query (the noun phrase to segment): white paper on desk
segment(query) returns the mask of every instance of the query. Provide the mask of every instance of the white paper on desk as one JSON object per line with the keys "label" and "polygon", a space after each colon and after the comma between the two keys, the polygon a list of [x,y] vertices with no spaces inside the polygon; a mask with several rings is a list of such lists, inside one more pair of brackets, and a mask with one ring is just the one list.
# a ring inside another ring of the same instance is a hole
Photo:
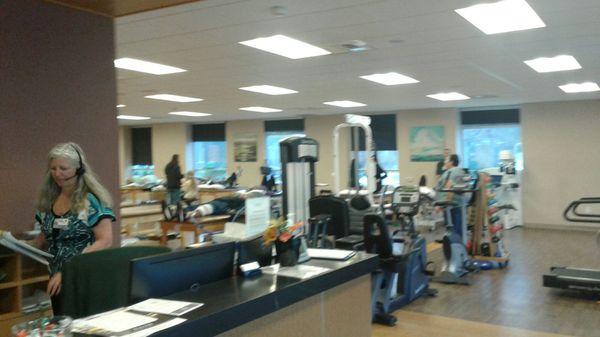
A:
{"label": "white paper on desk", "polygon": [[279,276],[292,277],[292,278],[305,279],[313,277],[332,270],[330,268],[320,267],[308,265],[299,265],[288,267],[282,267],[278,264],[268,266],[261,268],[262,272],[266,274],[275,274]]}
{"label": "white paper on desk", "polygon": [[195,309],[204,305],[203,303],[188,302],[180,301],[169,300],[159,299],[155,299],[151,298],[128,307],[128,309],[137,311],[154,313],[165,314],[169,315],[180,316]]}
{"label": "white paper on desk", "polygon": [[348,250],[328,249],[308,248],[307,251],[308,255],[312,258],[319,259],[344,260],[346,260],[355,255],[357,255],[355,251]]}
{"label": "white paper on desk", "polygon": [[150,335],[154,333],[168,328],[179,324],[185,321],[186,321],[186,319],[180,318],[175,318],[170,320],[152,327],[142,330],[129,334],[120,337],[145,337]]}
{"label": "white paper on desk", "polygon": [[123,309],[119,310],[116,310],[94,316],[88,319],[77,320],[77,323],[75,327],[77,330],[94,329],[99,329],[104,330],[110,333],[117,333],[132,329],[153,322],[157,320],[157,318],[132,313],[125,311],[127,309]]}

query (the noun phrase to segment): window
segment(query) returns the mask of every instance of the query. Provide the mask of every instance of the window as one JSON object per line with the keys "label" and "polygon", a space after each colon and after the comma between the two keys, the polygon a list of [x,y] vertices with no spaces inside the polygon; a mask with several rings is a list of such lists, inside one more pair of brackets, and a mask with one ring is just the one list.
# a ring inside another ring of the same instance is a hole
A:
{"label": "window", "polygon": [[[399,158],[398,157],[398,151],[393,151],[387,150],[385,151],[376,151],[377,155],[377,159],[382,169],[386,171],[387,177],[383,181],[383,185],[400,186],[400,173],[398,167]],[[367,185],[366,169],[365,166],[366,155],[366,151],[360,151],[358,155],[358,173],[359,183],[362,187]]]}
{"label": "window", "polygon": [[267,165],[271,168],[277,183],[280,183],[281,171],[282,170],[280,158],[280,149],[279,142],[282,140],[291,136],[305,136],[304,131],[284,131],[280,132],[266,132],[265,145],[266,143],[266,159]]}
{"label": "window", "polygon": [[220,181],[227,178],[227,160],[226,141],[201,141],[199,142],[193,142],[193,168],[196,177],[207,180]]}
{"label": "window", "polygon": [[225,135],[225,124],[201,124],[192,126],[192,169],[194,170],[195,176],[201,179],[217,181],[221,181],[227,178],[227,149]]}
{"label": "window", "polygon": [[499,166],[499,157],[500,151],[507,150],[511,152],[515,159],[515,165],[517,169],[522,170],[524,165],[521,143],[520,113],[519,109],[495,109],[493,110],[473,110],[461,111],[461,121],[462,125],[461,138],[462,147],[461,166],[473,170],[495,167]]}
{"label": "window", "polygon": [[291,119],[289,120],[273,120],[265,121],[264,128],[265,126],[265,142],[266,152],[265,150],[266,165],[270,167],[277,183],[281,183],[281,172],[282,168],[280,160],[280,149],[279,142],[282,140],[291,136],[305,136],[304,131],[304,119]]}
{"label": "window", "polygon": [[515,158],[517,169],[523,169],[523,155],[521,149],[521,130],[520,125],[511,125],[463,126],[462,133],[462,147],[463,151],[462,158],[462,166],[474,170],[493,167],[497,167],[499,163],[499,155],[501,150],[509,150]]}
{"label": "window", "polygon": [[[377,159],[381,168],[387,172],[387,176],[383,181],[383,185],[389,185],[396,186],[400,185],[399,158],[396,143],[396,114],[388,115],[375,115],[371,116],[371,128],[376,150]],[[365,169],[366,157],[364,138],[364,132],[359,128],[359,146],[357,174],[359,184],[363,187],[367,185],[366,168]],[[351,135],[352,148],[354,148],[354,131]]]}

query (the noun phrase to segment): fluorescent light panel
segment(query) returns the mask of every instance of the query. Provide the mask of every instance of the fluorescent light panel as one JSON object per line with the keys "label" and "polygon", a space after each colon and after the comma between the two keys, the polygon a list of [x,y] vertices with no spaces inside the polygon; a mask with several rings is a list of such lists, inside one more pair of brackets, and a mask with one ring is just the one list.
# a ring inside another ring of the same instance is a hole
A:
{"label": "fluorescent light panel", "polygon": [[265,107],[241,107],[243,108],[239,108],[239,110],[250,111],[255,112],[266,113],[279,112],[283,111],[281,109],[277,109]]}
{"label": "fluorescent light panel", "polygon": [[541,19],[525,0],[505,0],[492,3],[475,5],[468,7],[454,10],[460,15],[487,35],[524,30],[545,27],[544,23]]}
{"label": "fluorescent light panel", "polygon": [[427,97],[442,101],[449,101],[464,100],[469,99],[471,98],[467,96],[460,93],[454,92],[449,92],[447,93],[439,93],[435,94],[427,95]]}
{"label": "fluorescent light panel", "polygon": [[563,71],[581,69],[581,66],[573,56],[567,55],[560,55],[553,57],[542,57],[530,60],[524,61],[525,65],[526,64],[536,71],[540,73]]}
{"label": "fluorescent light panel", "polygon": [[593,82],[586,82],[582,83],[572,83],[564,85],[558,87],[566,93],[574,93],[591,92],[600,91],[600,88],[597,83]]}
{"label": "fluorescent light panel", "polygon": [[147,120],[151,118],[149,117],[139,116],[125,115],[119,115],[118,114],[117,119],[130,120]]}
{"label": "fluorescent light panel", "polygon": [[366,106],[367,105],[363,103],[346,100],[341,100],[343,101],[335,101],[323,102],[323,104],[334,106],[343,107],[345,108],[358,107]]}
{"label": "fluorescent light panel", "polygon": [[360,78],[378,83],[385,85],[397,85],[404,84],[419,83],[419,81],[413,78],[394,72],[390,72],[386,73],[380,73],[362,76]]}
{"label": "fluorescent light panel", "polygon": [[156,94],[158,95],[153,95],[145,96],[145,98],[177,102],[184,102],[182,103],[194,102],[203,101],[203,99],[199,98],[189,97],[176,95],[168,94]]}
{"label": "fluorescent light panel", "polygon": [[116,105],[117,108],[122,108],[127,106],[123,104],[122,104]]}
{"label": "fluorescent light panel", "polygon": [[298,91],[296,91],[289,89],[268,85],[255,85],[257,86],[242,87],[238,89],[248,91],[272,95],[281,95],[298,93]]}
{"label": "fluorescent light panel", "polygon": [[120,58],[113,61],[116,68],[124,69],[129,70],[146,73],[157,75],[162,75],[183,72],[187,71],[187,70],[171,66],[130,58]]}
{"label": "fluorescent light panel", "polygon": [[268,37],[260,38],[239,42],[241,44],[292,59],[298,59],[331,54],[331,52],[316,46],[282,35],[276,35]]}
{"label": "fluorescent light panel", "polygon": [[169,112],[169,114],[174,115],[182,116],[195,117],[200,117],[213,115],[209,113],[196,112],[188,111],[175,111],[173,112]]}

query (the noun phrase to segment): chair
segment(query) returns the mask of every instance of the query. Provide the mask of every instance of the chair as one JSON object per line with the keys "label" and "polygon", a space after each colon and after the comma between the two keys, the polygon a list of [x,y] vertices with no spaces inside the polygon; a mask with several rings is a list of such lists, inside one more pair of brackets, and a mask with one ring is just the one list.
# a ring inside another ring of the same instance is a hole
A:
{"label": "chair", "polygon": [[347,204],[344,199],[336,197],[332,195],[320,195],[309,199],[309,204],[310,216],[313,217],[326,214],[332,217],[329,225],[326,230],[326,235],[333,235],[336,239],[344,237],[349,234],[349,209]]}
{"label": "chair", "polygon": [[108,249],[76,256],[64,266],[62,274],[61,307],[62,312],[53,314],[67,315],[76,318],[83,317],[110,310],[128,305],[128,299],[130,260],[142,257],[170,252],[169,248],[165,247],[145,246],[133,246]]}

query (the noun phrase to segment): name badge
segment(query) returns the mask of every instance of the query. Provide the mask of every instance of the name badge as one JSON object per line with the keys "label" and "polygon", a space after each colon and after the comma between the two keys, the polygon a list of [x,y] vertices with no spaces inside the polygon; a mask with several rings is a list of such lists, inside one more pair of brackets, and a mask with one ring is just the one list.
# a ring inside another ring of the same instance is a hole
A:
{"label": "name badge", "polygon": [[64,229],[68,227],[69,223],[69,219],[63,218],[57,218],[59,219],[55,219],[53,223],[53,228],[58,229]]}

